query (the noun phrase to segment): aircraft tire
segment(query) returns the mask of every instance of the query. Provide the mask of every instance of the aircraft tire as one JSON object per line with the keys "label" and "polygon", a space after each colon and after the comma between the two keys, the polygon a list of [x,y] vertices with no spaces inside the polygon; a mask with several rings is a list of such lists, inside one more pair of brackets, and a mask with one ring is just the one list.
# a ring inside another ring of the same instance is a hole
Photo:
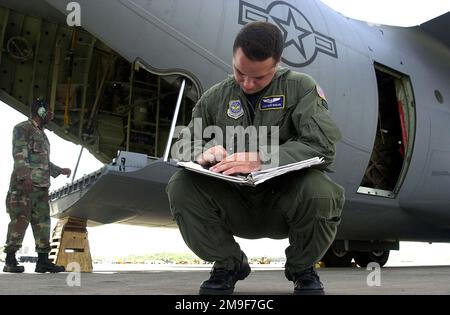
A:
{"label": "aircraft tire", "polygon": [[373,262],[377,263],[382,267],[387,263],[389,256],[390,252],[391,251],[387,250],[386,251],[370,252],[355,252],[354,254],[354,258],[357,265],[364,268],[368,266],[369,263]]}
{"label": "aircraft tire", "polygon": [[352,255],[350,252],[341,251],[337,251],[332,245],[328,250],[324,256],[321,261],[325,264],[325,267],[351,267]]}

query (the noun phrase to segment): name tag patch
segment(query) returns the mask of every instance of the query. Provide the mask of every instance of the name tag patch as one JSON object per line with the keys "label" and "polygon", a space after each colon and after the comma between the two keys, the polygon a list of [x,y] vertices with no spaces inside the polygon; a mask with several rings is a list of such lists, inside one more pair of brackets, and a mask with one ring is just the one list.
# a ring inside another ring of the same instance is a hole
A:
{"label": "name tag patch", "polygon": [[243,116],[244,112],[243,107],[240,100],[233,100],[229,102],[228,111],[227,109],[227,114],[230,118],[237,119],[238,119]]}
{"label": "name tag patch", "polygon": [[264,97],[261,101],[260,106],[260,110],[276,110],[283,109],[285,106],[285,96],[283,95],[277,95],[279,96],[274,96]]}

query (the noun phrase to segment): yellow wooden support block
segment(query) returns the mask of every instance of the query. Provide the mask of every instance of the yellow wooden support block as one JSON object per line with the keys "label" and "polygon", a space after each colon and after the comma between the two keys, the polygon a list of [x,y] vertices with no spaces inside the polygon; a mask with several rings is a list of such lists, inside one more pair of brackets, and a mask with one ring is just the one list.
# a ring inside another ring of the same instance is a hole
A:
{"label": "yellow wooden support block", "polygon": [[74,218],[67,218],[59,221],[53,232],[52,243],[52,249],[49,256],[55,264],[63,266],[67,268],[73,263],[78,264],[81,272],[92,272],[93,268],[88,237],[88,233],[86,227],[87,225],[85,220]]}

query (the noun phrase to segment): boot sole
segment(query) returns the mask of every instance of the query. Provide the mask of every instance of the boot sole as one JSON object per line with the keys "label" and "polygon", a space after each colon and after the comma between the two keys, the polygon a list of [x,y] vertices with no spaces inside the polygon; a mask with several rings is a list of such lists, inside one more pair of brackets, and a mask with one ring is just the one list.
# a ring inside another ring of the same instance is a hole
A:
{"label": "boot sole", "polygon": [[[233,294],[234,290],[234,286],[232,289],[224,290],[216,289],[200,288],[199,293],[199,295],[229,295]],[[245,268],[239,272],[236,276],[236,281],[235,283],[240,280],[244,280],[251,272],[251,267],[247,264]]]}
{"label": "boot sole", "polygon": [[199,294],[200,295],[229,295],[233,294],[234,290],[234,288],[226,290],[213,289],[201,288],[200,287]]}
{"label": "boot sole", "polygon": [[37,273],[41,273],[43,274],[49,272],[47,273],[52,273],[52,274],[64,272],[65,271],[54,271],[37,269],[34,271]]}
{"label": "boot sole", "polygon": [[323,289],[318,289],[314,290],[294,290],[293,295],[325,295],[325,293]]}
{"label": "boot sole", "polygon": [[25,271],[24,268],[22,268],[16,269],[5,266],[4,265],[3,272],[10,273],[23,273]]}

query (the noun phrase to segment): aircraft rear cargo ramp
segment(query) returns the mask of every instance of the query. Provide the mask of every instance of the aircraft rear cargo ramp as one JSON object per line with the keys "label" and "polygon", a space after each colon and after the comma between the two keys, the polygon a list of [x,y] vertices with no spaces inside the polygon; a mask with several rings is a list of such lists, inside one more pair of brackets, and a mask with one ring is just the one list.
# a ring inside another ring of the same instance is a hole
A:
{"label": "aircraft rear cargo ramp", "polygon": [[135,225],[176,227],[169,210],[169,206],[165,188],[169,179],[177,170],[175,164],[166,163],[159,159],[153,159],[141,154],[126,152],[121,152],[115,162],[106,165],[101,169],[86,176],[50,194],[51,215],[56,218],[73,217],[84,219],[89,219],[89,225],[93,226],[101,224],[122,223]]}

